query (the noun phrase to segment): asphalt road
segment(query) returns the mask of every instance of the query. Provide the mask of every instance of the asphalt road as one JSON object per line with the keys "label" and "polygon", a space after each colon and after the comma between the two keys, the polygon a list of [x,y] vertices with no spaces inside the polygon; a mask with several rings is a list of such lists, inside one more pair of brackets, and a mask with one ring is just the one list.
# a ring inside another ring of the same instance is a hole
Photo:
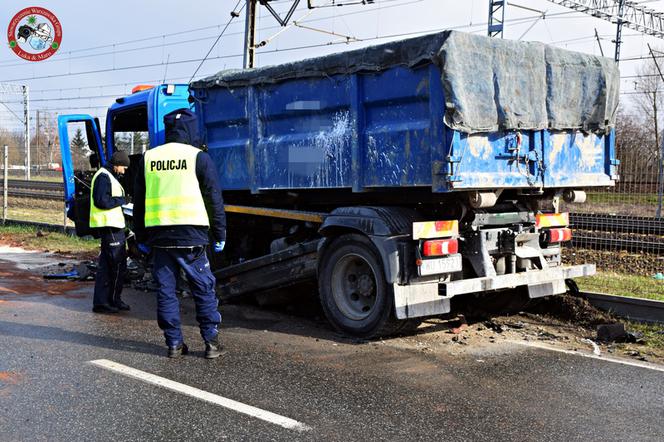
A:
{"label": "asphalt road", "polygon": [[[37,270],[25,271],[4,260],[0,272],[0,441],[31,440],[363,440],[622,440],[664,440],[664,372],[506,343],[479,345],[461,352],[449,350],[421,351],[415,338],[356,343],[331,332],[325,322],[247,306],[223,306],[225,354],[219,360],[205,361],[191,301],[183,301],[184,333],[193,353],[180,360],[168,360],[156,322],[154,294],[128,290],[124,299],[132,305],[132,312],[119,315],[96,315],[90,312],[92,283],[43,282]],[[288,428],[91,364],[100,358],[290,418],[307,428],[303,431]]]}

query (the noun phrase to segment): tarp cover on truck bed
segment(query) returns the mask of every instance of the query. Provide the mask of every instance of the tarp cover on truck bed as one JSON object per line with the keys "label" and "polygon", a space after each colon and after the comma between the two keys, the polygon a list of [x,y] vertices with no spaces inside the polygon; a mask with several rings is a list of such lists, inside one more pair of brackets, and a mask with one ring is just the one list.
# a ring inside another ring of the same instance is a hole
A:
{"label": "tarp cover on truck bed", "polygon": [[440,68],[446,103],[445,122],[449,127],[466,133],[491,132],[502,130],[579,129],[602,133],[613,125],[619,97],[619,68],[611,59],[560,49],[540,43],[495,39],[453,31],[438,33],[290,63],[247,70],[222,71],[215,75],[192,83],[192,88],[223,87],[239,87],[251,85],[267,85],[298,78],[317,78],[361,72],[379,72],[395,66],[407,66],[412,68],[432,62]]}

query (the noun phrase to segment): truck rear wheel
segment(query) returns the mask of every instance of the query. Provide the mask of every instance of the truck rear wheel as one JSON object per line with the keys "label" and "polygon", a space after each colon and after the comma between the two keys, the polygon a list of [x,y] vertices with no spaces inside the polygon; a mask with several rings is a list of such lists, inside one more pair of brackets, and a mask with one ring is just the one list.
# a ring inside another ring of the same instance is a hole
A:
{"label": "truck rear wheel", "polygon": [[386,281],[380,255],[368,238],[358,234],[345,234],[336,239],[324,250],[319,269],[319,294],[322,307],[329,322],[337,329],[347,334],[359,337],[367,338],[389,334],[396,332],[401,324],[394,316],[393,309],[394,300],[391,286]]}

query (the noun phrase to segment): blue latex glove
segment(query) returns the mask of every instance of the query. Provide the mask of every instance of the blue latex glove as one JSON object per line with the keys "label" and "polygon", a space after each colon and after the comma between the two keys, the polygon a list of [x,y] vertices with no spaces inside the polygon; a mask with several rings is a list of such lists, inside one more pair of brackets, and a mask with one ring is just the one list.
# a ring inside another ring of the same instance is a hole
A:
{"label": "blue latex glove", "polygon": [[225,241],[219,241],[221,242],[216,242],[213,247],[214,247],[214,252],[217,253],[221,253],[224,249],[225,245]]}
{"label": "blue latex glove", "polygon": [[138,250],[142,253],[146,255],[147,255],[150,253],[151,249],[149,246],[143,243],[139,243],[137,246]]}

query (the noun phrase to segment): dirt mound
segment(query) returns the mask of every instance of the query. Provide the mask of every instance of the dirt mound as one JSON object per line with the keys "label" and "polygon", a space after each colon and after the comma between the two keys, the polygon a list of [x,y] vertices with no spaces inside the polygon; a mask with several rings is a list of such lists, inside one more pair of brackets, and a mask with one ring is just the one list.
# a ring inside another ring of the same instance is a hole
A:
{"label": "dirt mound", "polygon": [[614,316],[606,312],[600,310],[591,305],[586,299],[566,293],[562,295],[549,297],[537,300],[533,300],[527,309],[528,312],[553,317],[557,319],[587,328],[593,328],[600,324],[614,323],[619,321]]}

